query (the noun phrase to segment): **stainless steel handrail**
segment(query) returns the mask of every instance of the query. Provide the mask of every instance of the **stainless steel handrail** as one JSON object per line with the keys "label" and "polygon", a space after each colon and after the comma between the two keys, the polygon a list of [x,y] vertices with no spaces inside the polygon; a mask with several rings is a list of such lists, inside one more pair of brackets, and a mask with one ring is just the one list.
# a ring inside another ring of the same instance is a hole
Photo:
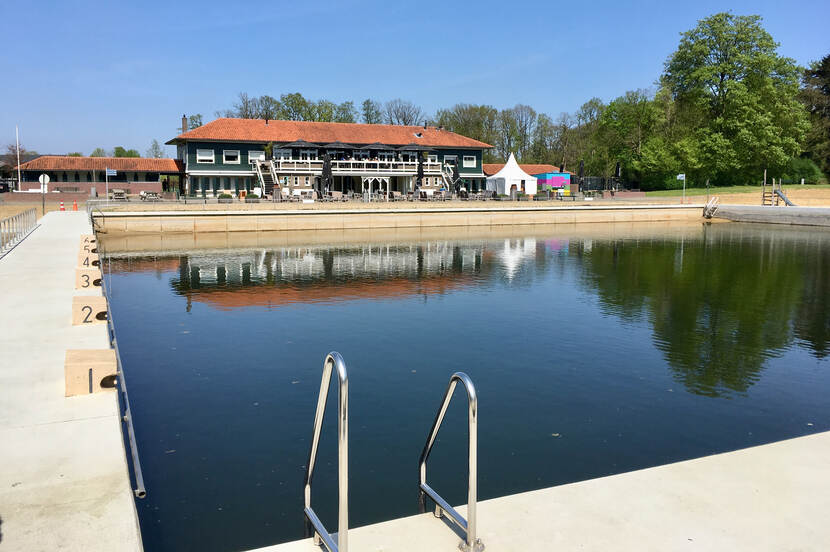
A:
{"label": "stainless steel handrail", "polygon": [[[323,543],[330,552],[348,552],[348,379],[346,366],[341,354],[332,351],[325,358],[314,423],[312,439],[304,484],[304,512],[307,519],[306,536],[310,536],[310,530],[313,526],[314,544],[318,546]],[[339,382],[338,396],[338,521],[337,544],[325,528],[311,506],[311,485],[330,383],[333,366],[336,368]]]}
{"label": "stainless steel handrail", "polygon": [[37,226],[37,217],[35,209],[29,209],[0,220],[0,257],[4,256],[6,253],[12,249],[33,231]]}
{"label": "stainless steel handrail", "polygon": [[[477,493],[477,396],[474,384],[468,375],[462,372],[456,372],[451,376],[450,381],[420,457],[419,464],[420,487],[419,500],[420,509],[422,513],[426,511],[426,495],[436,503],[435,516],[440,518],[444,512],[466,533],[466,539],[458,546],[466,552],[479,552],[484,549],[484,544],[477,537],[476,513]],[[468,404],[468,488],[467,521],[435,491],[426,482],[426,464],[456,386],[459,381],[463,384],[467,392]]]}
{"label": "stainless steel handrail", "polygon": [[[117,366],[117,382],[120,392],[119,409],[123,409],[121,420],[126,427],[135,480],[134,495],[138,498],[144,498],[146,494],[133,423],[125,375],[116,336],[113,316],[110,309],[107,318],[108,333],[111,345],[115,352]],[[101,266],[102,274],[102,294],[110,302],[110,291],[107,284],[107,279],[103,273],[103,266]]]}

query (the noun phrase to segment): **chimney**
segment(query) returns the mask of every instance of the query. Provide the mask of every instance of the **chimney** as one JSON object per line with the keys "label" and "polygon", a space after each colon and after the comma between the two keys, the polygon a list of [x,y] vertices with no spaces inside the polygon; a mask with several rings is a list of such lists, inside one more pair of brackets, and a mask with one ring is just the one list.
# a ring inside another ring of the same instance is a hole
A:
{"label": "chimney", "polygon": [[424,124],[424,128],[426,131],[427,127],[427,121],[425,121]]}
{"label": "chimney", "polygon": [[188,121],[187,117],[183,113],[182,118],[182,123],[181,130],[182,128],[182,133],[184,133],[188,131]]}
{"label": "chimney", "polygon": [[269,124],[269,120],[267,117],[265,120],[265,125],[268,125]]}

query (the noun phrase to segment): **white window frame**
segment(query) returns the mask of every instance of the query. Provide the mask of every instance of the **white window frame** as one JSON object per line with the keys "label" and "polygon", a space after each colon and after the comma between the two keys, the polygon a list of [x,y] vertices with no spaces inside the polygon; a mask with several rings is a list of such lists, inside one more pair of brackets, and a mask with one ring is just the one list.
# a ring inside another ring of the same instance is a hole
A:
{"label": "white window frame", "polygon": [[477,160],[475,155],[465,155],[462,159],[462,167],[467,168],[476,168],[477,164]]}
{"label": "white window frame", "polygon": [[353,158],[356,160],[368,160],[369,158],[369,152],[365,150],[355,150],[353,153]]}
{"label": "white window frame", "polygon": [[443,163],[445,164],[451,161],[454,161],[457,166],[458,158],[457,160],[457,155],[444,155],[443,158]]}
{"label": "white window frame", "polygon": [[309,187],[310,185],[309,176],[305,176],[304,179],[304,187]]}
{"label": "white window frame", "polygon": [[[241,164],[241,154],[240,150],[223,150],[223,164]],[[228,154],[235,155],[237,160],[228,160]]]}
{"label": "white window frame", "polygon": [[265,150],[248,150],[248,157],[249,163],[256,161],[265,161]]}
{"label": "white window frame", "polygon": [[300,160],[309,160],[313,161],[318,160],[317,153],[318,150],[314,149],[309,149],[307,150],[300,150]]}
{"label": "white window frame", "polygon": [[437,163],[438,161],[438,155],[436,154],[429,154],[427,157],[427,161],[433,163]]}
{"label": "white window frame", "polygon": [[392,152],[378,152],[378,157],[379,161],[389,162],[394,161],[395,154]]}
{"label": "white window frame", "polygon": [[[211,164],[215,163],[215,151],[212,149],[196,149],[196,162],[199,164]],[[208,151],[209,153],[209,159],[208,156]]]}
{"label": "white window frame", "polygon": [[272,152],[273,159],[278,160],[291,160],[291,150],[283,148],[275,148]]}

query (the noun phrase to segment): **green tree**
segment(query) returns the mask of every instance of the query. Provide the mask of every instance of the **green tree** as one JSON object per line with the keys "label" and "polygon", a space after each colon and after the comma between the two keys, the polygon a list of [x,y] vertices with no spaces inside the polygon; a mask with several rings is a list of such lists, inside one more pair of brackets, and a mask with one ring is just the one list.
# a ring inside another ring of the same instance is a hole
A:
{"label": "green tree", "polygon": [[195,114],[188,117],[188,129],[192,129],[197,128],[203,125],[203,119],[202,114],[198,113],[200,114]]}
{"label": "green tree", "polygon": [[282,94],[280,98],[281,109],[279,118],[281,119],[298,121],[313,120],[312,110],[307,100],[300,93]]}
{"label": "green tree", "polygon": [[117,158],[122,157],[136,158],[140,157],[140,153],[136,149],[131,149],[127,150],[122,146],[116,146],[113,151],[113,157]]}
{"label": "green tree", "polygon": [[90,154],[90,157],[111,157],[110,153],[105,150],[105,149],[100,147],[96,147]]}
{"label": "green tree", "polygon": [[83,154],[80,152],[70,152],[72,153],[67,153],[67,156],[72,157],[83,157]]}
{"label": "green tree", "polygon": [[806,135],[805,146],[805,152],[808,158],[815,162],[826,175],[830,176],[830,53],[819,61],[813,63],[804,72],[802,79],[802,87],[799,97],[809,114],[810,128]]}
{"label": "green tree", "polygon": [[704,115],[695,130],[700,161],[705,170],[721,184],[756,182],[764,168],[782,171],[790,158],[800,153],[800,143],[807,129],[807,121],[804,110],[797,100],[799,71],[795,61],[777,54],[778,43],[762,28],[760,16],[737,16],[730,13],[719,13],[699,21],[695,28],[683,34],[678,48],[666,62],[662,82],[680,105],[690,104]]}
{"label": "green tree", "polygon": [[346,101],[337,105],[335,108],[333,122],[352,123],[356,122],[358,115],[353,101]]}
{"label": "green tree", "polygon": [[165,155],[164,151],[162,147],[158,141],[154,139],[146,153],[146,157],[151,158],[163,158]]}
{"label": "green tree", "polygon": [[366,124],[380,124],[383,122],[382,107],[380,103],[370,99],[365,99],[361,105],[361,114],[362,122]]}

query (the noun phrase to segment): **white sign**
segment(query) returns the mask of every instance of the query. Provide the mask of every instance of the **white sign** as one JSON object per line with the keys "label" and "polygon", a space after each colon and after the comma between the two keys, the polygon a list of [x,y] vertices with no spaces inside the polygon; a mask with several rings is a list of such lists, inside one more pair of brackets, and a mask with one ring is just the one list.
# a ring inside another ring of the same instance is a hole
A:
{"label": "white sign", "polygon": [[117,176],[117,171],[114,169],[106,168],[106,176]]}
{"label": "white sign", "polygon": [[46,174],[41,174],[39,177],[39,181],[43,186],[47,185],[50,181],[50,177]]}
{"label": "white sign", "polygon": [[684,180],[685,182],[686,176],[686,175],[682,173],[677,175],[677,180]]}

